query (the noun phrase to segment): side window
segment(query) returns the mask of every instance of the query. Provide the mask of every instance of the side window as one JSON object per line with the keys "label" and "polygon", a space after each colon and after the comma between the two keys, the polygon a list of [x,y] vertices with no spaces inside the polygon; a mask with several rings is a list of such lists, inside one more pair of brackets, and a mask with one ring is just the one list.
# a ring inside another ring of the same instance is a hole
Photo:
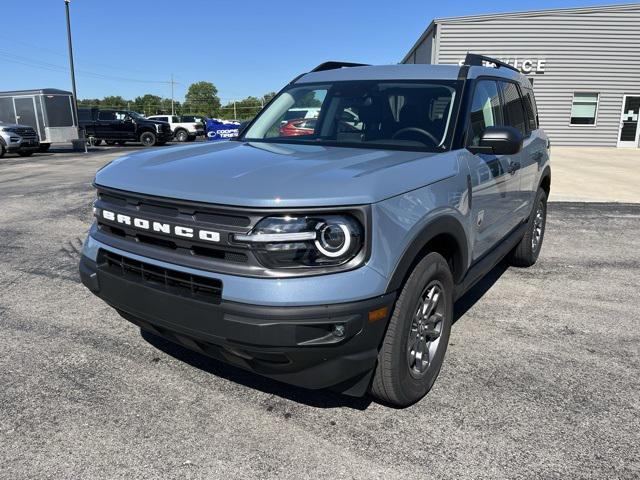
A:
{"label": "side window", "polygon": [[109,121],[117,120],[116,119],[116,115],[114,111],[99,111],[98,118],[98,120]]}
{"label": "side window", "polygon": [[524,96],[524,104],[527,116],[528,131],[535,131],[538,127],[538,117],[537,110],[533,93],[532,89],[526,87],[521,90]]}
{"label": "side window", "polygon": [[179,123],[180,121],[178,117],[176,116],[172,116],[171,119],[171,123]]}
{"label": "side window", "polygon": [[499,81],[499,82],[505,109],[506,125],[511,126],[519,130],[522,134],[524,136],[528,135],[525,113],[522,100],[517,87],[515,83]]}
{"label": "side window", "polygon": [[476,83],[470,114],[469,131],[468,137],[469,139],[469,145],[475,146],[479,145],[480,138],[485,129],[490,126],[497,126],[503,124],[502,113],[497,85],[495,81],[491,80],[481,80]]}

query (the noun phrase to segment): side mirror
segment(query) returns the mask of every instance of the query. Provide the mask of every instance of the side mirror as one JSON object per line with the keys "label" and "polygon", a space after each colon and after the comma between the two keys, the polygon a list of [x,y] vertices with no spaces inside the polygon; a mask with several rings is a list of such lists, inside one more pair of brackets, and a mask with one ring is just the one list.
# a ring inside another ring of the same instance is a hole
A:
{"label": "side mirror", "polygon": [[471,146],[467,149],[472,153],[481,153],[499,155],[514,155],[521,151],[523,143],[523,136],[520,131],[513,127],[505,126],[488,126],[482,134],[479,142],[479,146]]}

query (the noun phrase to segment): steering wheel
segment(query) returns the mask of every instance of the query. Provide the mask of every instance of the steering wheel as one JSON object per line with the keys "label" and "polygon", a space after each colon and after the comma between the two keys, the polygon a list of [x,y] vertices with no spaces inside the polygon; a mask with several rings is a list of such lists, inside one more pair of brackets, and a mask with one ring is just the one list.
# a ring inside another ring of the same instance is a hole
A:
{"label": "steering wheel", "polygon": [[423,129],[416,127],[405,127],[397,131],[392,135],[392,139],[397,139],[401,134],[409,132],[413,132],[421,134],[429,138],[429,139],[434,145],[438,145],[439,143],[438,139],[434,135],[427,131]]}

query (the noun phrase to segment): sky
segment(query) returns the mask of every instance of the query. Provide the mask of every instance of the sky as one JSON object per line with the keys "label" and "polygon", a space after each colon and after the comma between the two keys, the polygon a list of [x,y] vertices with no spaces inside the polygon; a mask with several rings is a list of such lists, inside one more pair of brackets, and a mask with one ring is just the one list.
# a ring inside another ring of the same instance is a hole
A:
{"label": "sky", "polygon": [[[458,1],[408,0],[383,2],[378,0],[271,1],[133,0],[71,0],[71,18],[78,98],[101,98],[107,95],[119,95],[129,99],[148,93],[170,98],[172,73],[176,82],[174,89],[176,99],[182,101],[189,84],[203,80],[215,83],[223,102],[278,90],[294,77],[327,60],[337,60],[376,64],[398,63],[434,18],[515,11],[625,3],[625,0],[470,0]],[[0,34],[0,91],[39,88],[57,88],[71,90],[68,62],[64,0],[3,1]]]}

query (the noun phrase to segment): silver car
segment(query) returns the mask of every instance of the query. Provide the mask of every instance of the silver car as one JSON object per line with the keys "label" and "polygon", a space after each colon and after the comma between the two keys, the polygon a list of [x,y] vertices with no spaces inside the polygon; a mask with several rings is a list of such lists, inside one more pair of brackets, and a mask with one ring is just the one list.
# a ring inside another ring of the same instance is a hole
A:
{"label": "silver car", "polygon": [[19,156],[27,157],[31,155],[39,149],[40,145],[39,137],[34,128],[25,125],[4,123],[0,122],[0,159],[7,153],[18,153]]}

